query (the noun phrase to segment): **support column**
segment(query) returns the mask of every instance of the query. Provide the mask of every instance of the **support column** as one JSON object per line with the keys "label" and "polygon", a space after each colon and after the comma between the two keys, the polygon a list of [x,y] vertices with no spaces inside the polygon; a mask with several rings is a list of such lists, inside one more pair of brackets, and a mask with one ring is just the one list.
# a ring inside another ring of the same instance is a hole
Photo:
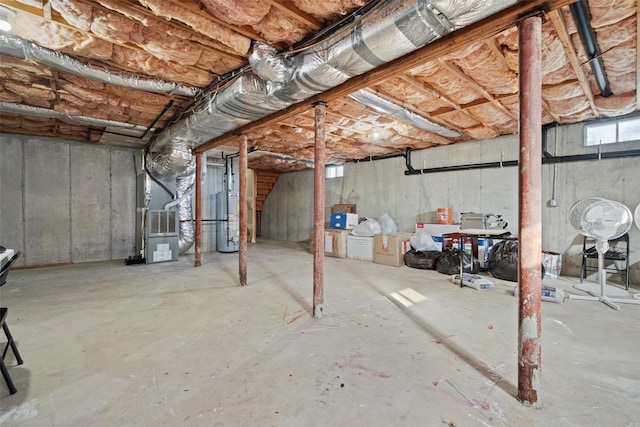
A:
{"label": "support column", "polygon": [[248,138],[246,134],[240,135],[239,160],[239,218],[240,222],[239,233],[239,274],[241,286],[246,286],[247,282],[247,220],[248,216],[247,209],[247,171],[248,167],[247,150],[247,142]]}
{"label": "support column", "polygon": [[314,170],[314,260],[313,283],[313,314],[314,318],[318,319],[322,317],[324,301],[324,229],[325,217],[324,213],[325,205],[325,127],[326,105],[324,102],[319,102],[314,105],[315,111],[315,131]]}
{"label": "support column", "polygon": [[195,168],[195,197],[196,201],[195,208],[195,260],[194,267],[201,267],[201,254],[202,232],[202,153],[197,152],[195,156],[196,167]]}
{"label": "support column", "polygon": [[541,72],[541,16],[531,16],[519,22],[519,136],[520,146],[519,169],[519,253],[518,262],[519,272],[518,398],[525,406],[541,407],[540,395],[541,387],[541,267],[542,256],[541,237],[541,185],[542,165]]}

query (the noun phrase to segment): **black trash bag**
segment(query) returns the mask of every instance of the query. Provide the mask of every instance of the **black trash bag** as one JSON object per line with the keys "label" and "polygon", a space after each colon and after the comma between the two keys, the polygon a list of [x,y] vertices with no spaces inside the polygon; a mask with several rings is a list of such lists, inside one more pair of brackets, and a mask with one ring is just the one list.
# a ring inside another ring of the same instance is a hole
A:
{"label": "black trash bag", "polygon": [[420,269],[428,269],[435,270],[436,266],[437,260],[442,253],[438,251],[420,251],[412,249],[407,251],[404,256],[405,264],[410,267]]}
{"label": "black trash bag", "polygon": [[[436,270],[441,273],[451,275],[460,273],[460,250],[456,248],[448,248],[443,250],[440,257],[437,259]],[[463,271],[467,273],[478,273],[480,266],[479,260],[467,253],[463,253]]]}
{"label": "black trash bag", "polygon": [[[503,240],[492,247],[488,261],[490,271],[493,277],[504,280],[516,282],[518,281],[518,242],[514,240]],[[541,264],[541,278],[544,279],[546,272],[544,264]]]}
{"label": "black trash bag", "polygon": [[489,268],[492,276],[499,279],[517,282],[518,280],[518,242],[514,240],[502,240],[493,246],[490,252],[488,260]]}

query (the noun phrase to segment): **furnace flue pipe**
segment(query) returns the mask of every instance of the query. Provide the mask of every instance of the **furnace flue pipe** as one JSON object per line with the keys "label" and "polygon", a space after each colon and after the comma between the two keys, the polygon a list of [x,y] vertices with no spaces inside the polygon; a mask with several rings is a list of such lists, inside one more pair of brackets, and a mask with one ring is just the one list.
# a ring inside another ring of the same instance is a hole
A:
{"label": "furnace flue pipe", "polygon": [[540,265],[542,256],[541,239],[542,196],[541,192],[542,160],[542,130],[541,61],[541,15],[526,17],[518,23],[519,35],[519,142],[520,149],[519,164],[519,255],[518,260],[519,274],[518,347],[518,399],[526,406],[541,407],[540,397],[541,379],[541,291],[542,281]]}
{"label": "furnace flue pipe", "polygon": [[322,317],[324,301],[324,229],[325,218],[324,216],[325,202],[325,127],[326,105],[323,101],[314,104],[315,114],[315,138],[314,159],[315,163],[314,170],[314,260],[313,283],[313,314],[314,318],[318,319]]}
{"label": "furnace flue pipe", "polygon": [[246,134],[242,134],[240,137],[239,162],[239,217],[240,222],[239,233],[239,274],[241,286],[246,286],[247,282],[247,201],[247,173],[248,165],[247,142],[248,138]]}
{"label": "furnace flue pipe", "polygon": [[202,153],[198,152],[195,157],[195,197],[196,201],[195,206],[195,260],[194,267],[200,267],[201,265],[202,219]]}

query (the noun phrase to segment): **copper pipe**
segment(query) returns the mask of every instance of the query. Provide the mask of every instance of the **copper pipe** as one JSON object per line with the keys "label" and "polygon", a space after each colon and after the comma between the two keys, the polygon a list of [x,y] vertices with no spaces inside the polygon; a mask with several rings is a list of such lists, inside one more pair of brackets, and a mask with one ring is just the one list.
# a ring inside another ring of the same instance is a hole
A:
{"label": "copper pipe", "polygon": [[319,102],[314,104],[315,114],[315,138],[314,159],[315,163],[314,170],[314,260],[313,283],[313,312],[314,318],[318,319],[322,317],[324,300],[324,226],[325,220],[324,216],[325,202],[325,128],[326,106],[325,102]]}
{"label": "copper pipe", "polygon": [[241,286],[246,286],[247,282],[247,201],[247,173],[248,165],[247,142],[248,138],[246,134],[240,135],[239,160],[239,218],[240,222],[239,233],[239,277]]}
{"label": "copper pipe", "polygon": [[541,239],[541,200],[542,115],[541,102],[541,17],[537,15],[526,18],[518,23],[519,33],[519,132],[520,146],[519,169],[519,250],[518,265],[519,271],[518,358],[518,398],[525,406],[542,407],[539,398],[541,384],[541,262],[542,258]]}
{"label": "copper pipe", "polygon": [[195,197],[196,201],[195,206],[195,258],[194,267],[201,267],[201,254],[202,232],[202,153],[196,153],[195,162],[196,162],[195,169]]}

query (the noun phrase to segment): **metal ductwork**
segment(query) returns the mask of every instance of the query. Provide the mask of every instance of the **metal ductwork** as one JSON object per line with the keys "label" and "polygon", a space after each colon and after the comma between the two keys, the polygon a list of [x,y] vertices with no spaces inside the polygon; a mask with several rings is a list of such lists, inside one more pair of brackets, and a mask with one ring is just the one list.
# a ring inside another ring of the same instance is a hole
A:
{"label": "metal ductwork", "polygon": [[[180,175],[184,169],[183,149],[173,151],[172,146],[188,147],[193,148],[221,135],[339,85],[352,77],[357,76],[418,49],[447,34],[493,14],[517,2],[513,0],[393,0],[382,3],[347,27],[330,36],[288,61],[272,62],[263,73],[259,61],[252,64],[260,74],[275,75],[279,81],[265,80],[253,72],[242,73],[217,92],[206,94],[192,114],[170,126],[157,136],[147,149],[147,165],[151,172],[162,174],[177,170]],[[278,68],[282,63],[291,64],[284,79],[279,78],[285,75]],[[260,47],[254,58],[266,53]]]}
{"label": "metal ductwork", "polygon": [[435,133],[445,137],[460,137],[462,134],[430,121],[421,116],[365,90],[360,90],[349,95],[353,99],[378,111],[386,115],[392,116],[399,120],[419,129]]}
{"label": "metal ductwork", "polygon": [[190,167],[186,168],[184,172],[177,176],[177,180],[176,193],[178,197],[179,233],[179,253],[183,253],[191,247],[195,241],[194,226],[192,214],[192,201],[191,195],[194,191],[195,177],[195,162],[191,162]]}
{"label": "metal ductwork", "polygon": [[147,127],[143,126],[126,123],[83,116],[79,116],[71,115],[49,109],[22,104],[10,103],[0,101],[0,112],[39,117],[51,118],[65,120],[102,127],[117,128],[125,130],[140,132],[147,132]]}
{"label": "metal ductwork", "polygon": [[[327,39],[291,59],[291,76],[286,82],[278,83],[264,80],[251,71],[237,77],[221,90],[206,95],[195,111],[184,119],[170,126],[155,138],[149,148],[150,153],[165,151],[165,146],[173,144],[189,144],[192,148],[246,124],[259,119],[338,85],[351,78],[411,52],[449,33],[484,18],[517,2],[513,0],[415,0],[410,1],[396,0],[383,3],[371,13],[362,17],[349,29]],[[154,171],[156,166],[152,161],[148,166]]]}
{"label": "metal ductwork", "polygon": [[591,68],[596,82],[600,90],[601,97],[609,97],[613,94],[610,88],[608,80],[601,57],[601,53],[597,43],[596,36],[594,31],[590,24],[590,16],[587,3],[583,0],[579,0],[574,3],[570,4],[570,9],[586,54],[590,62]]}
{"label": "metal ductwork", "polygon": [[178,83],[154,79],[144,79],[137,76],[120,73],[115,73],[83,63],[67,55],[43,47],[14,35],[0,33],[0,49],[1,53],[46,65],[58,70],[81,76],[108,84],[150,92],[166,94],[175,94],[190,97],[194,97],[200,92],[199,88],[191,87]]}

